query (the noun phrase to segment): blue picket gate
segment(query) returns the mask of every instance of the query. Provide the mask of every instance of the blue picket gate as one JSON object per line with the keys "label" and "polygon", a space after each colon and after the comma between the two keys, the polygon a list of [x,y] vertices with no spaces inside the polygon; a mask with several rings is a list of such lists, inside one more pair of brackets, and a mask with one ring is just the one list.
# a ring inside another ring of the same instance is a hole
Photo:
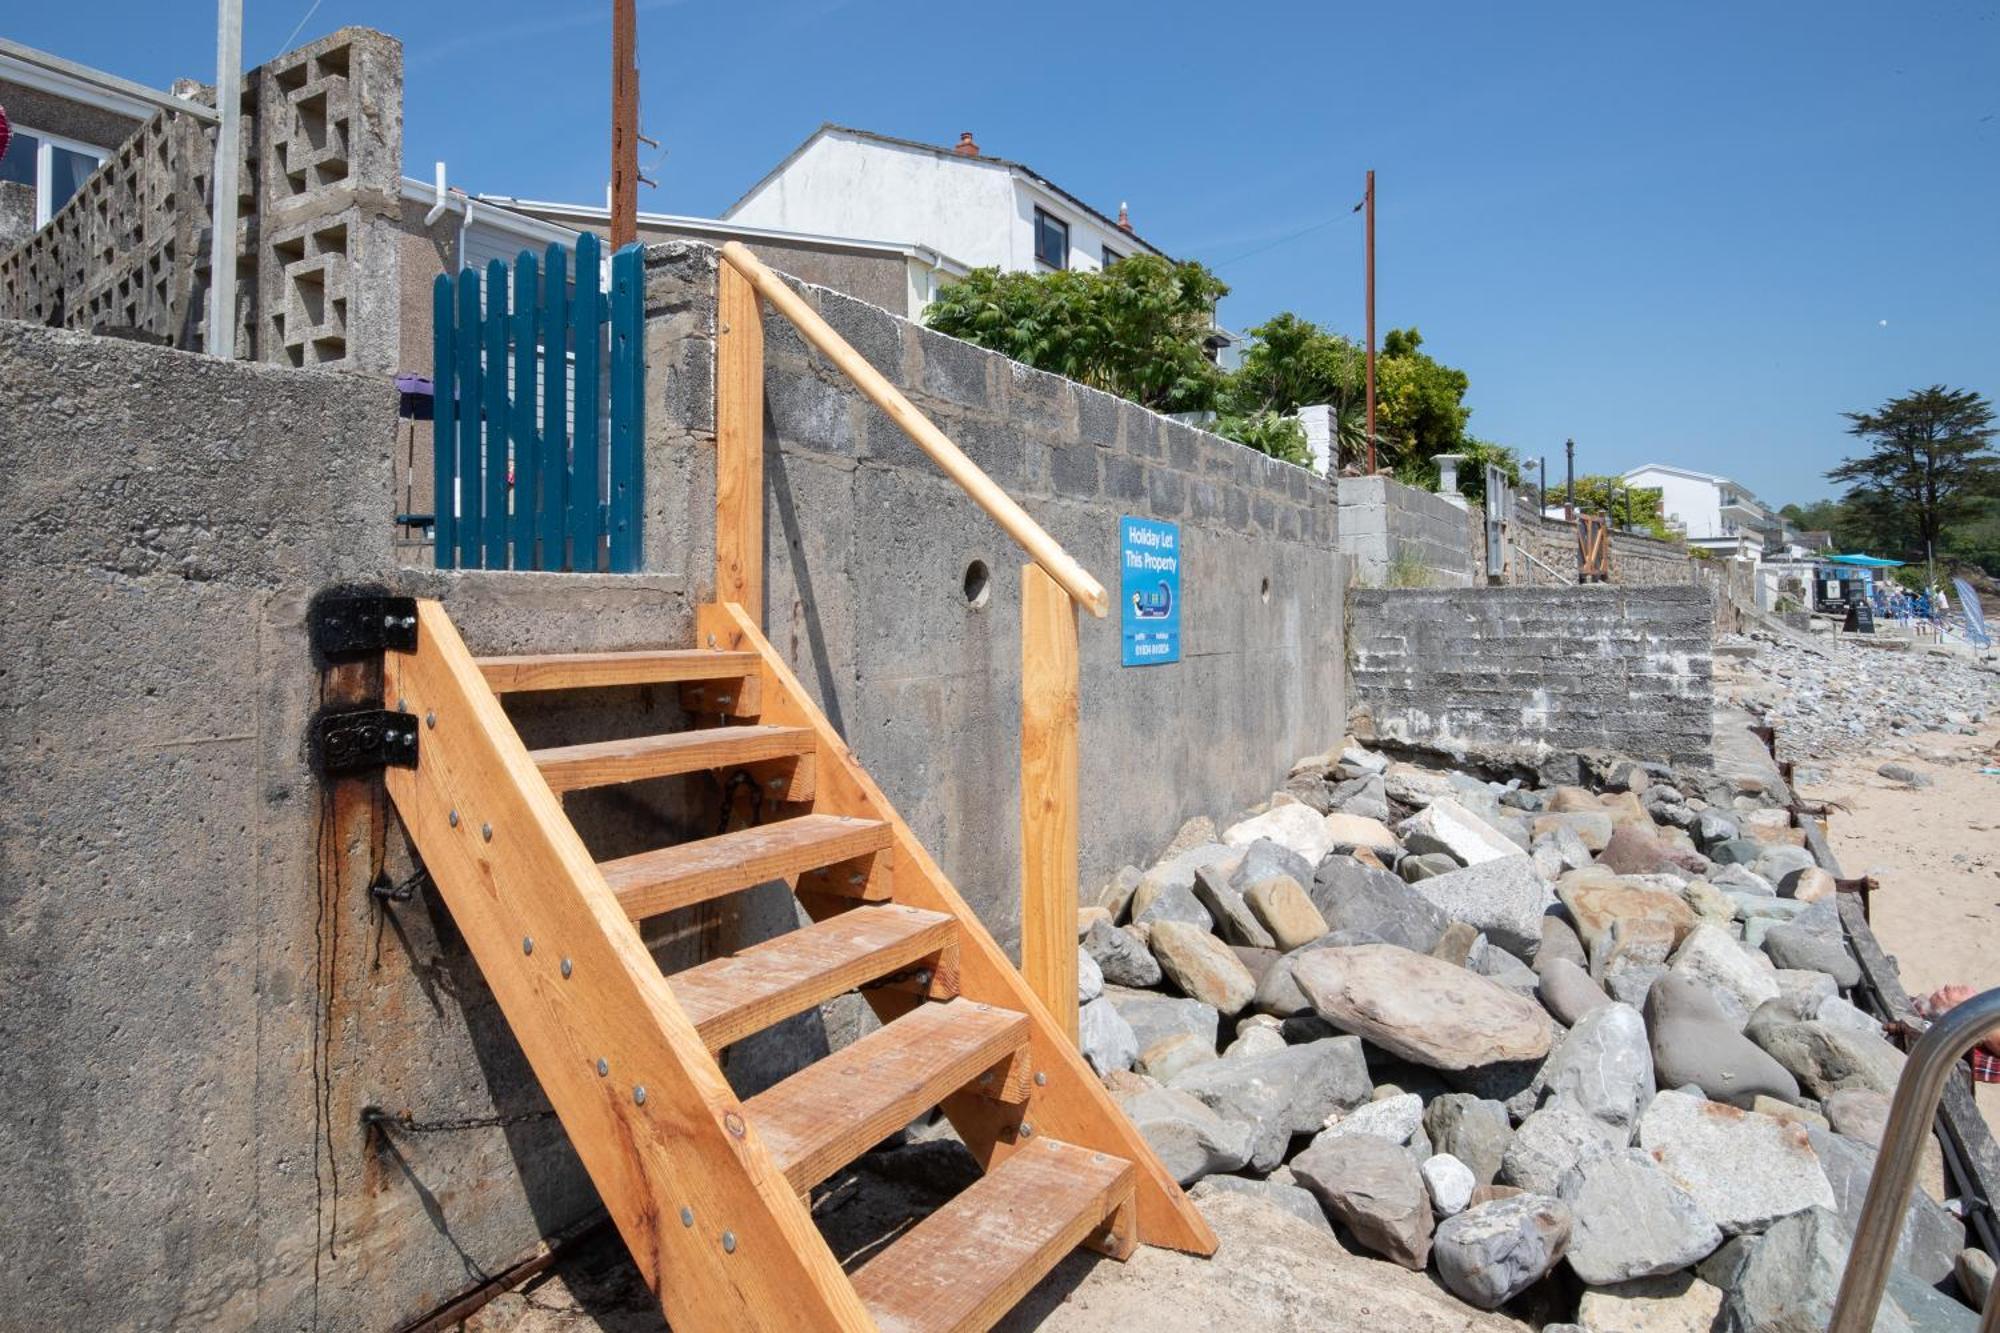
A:
{"label": "blue picket gate", "polygon": [[585,232],[575,246],[575,283],[570,282],[565,248],[552,242],[541,261],[524,249],[510,273],[501,259],[491,260],[484,278],[474,269],[438,276],[434,285],[434,388],[435,564],[440,568],[635,572],[641,567],[644,364],[643,248],[629,244],[612,255],[609,291],[601,290],[601,241]]}

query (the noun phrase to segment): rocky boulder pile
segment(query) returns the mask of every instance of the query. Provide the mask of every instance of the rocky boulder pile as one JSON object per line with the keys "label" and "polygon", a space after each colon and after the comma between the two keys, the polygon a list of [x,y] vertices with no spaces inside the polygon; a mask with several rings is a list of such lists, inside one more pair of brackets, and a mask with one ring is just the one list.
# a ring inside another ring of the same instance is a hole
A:
{"label": "rocky boulder pile", "polygon": [[[1398,1266],[1429,1272],[1462,1302],[1607,1330],[1634,1327],[1789,1329],[1824,1325],[1904,1057],[1850,995],[1860,979],[1825,875],[1770,790],[1608,756],[1575,756],[1544,786],[1413,766],[1350,743],[1300,762],[1268,803],[1222,822],[1191,820],[1153,866],[1124,868],[1079,915],[1083,1053],[1181,1183],[1257,1195]],[[1953,1208],[1920,1188],[1910,1208],[1884,1326],[1972,1329],[1977,1318],[1961,1298],[1982,1267]]]}

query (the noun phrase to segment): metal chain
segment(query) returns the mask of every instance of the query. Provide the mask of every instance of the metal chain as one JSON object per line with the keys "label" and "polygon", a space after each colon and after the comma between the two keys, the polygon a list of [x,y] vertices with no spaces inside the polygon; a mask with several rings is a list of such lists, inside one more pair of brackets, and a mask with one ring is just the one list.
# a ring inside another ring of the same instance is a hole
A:
{"label": "metal chain", "polygon": [[553,1118],[558,1114],[552,1109],[503,1115],[458,1118],[433,1121],[417,1121],[410,1112],[393,1114],[371,1106],[363,1111],[362,1118],[364,1124],[374,1127],[392,1127],[406,1133],[437,1133],[512,1126],[543,1121]]}

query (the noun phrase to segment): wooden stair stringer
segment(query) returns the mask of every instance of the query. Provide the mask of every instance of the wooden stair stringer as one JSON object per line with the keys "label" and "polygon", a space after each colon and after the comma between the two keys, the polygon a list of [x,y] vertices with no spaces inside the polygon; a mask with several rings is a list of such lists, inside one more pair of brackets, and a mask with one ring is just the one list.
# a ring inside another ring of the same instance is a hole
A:
{"label": "wooden stair stringer", "polygon": [[[943,1105],[956,1130],[988,1171],[998,1166],[1018,1145],[1016,1126],[1026,1118],[1035,1133],[1130,1161],[1135,1168],[1138,1239],[1146,1244],[1204,1255],[1215,1252],[1218,1239],[1136,1128],[1128,1120],[1046,1008],[867,773],[797,679],[741,608],[733,603],[709,603],[696,608],[697,640],[727,651],[753,651],[761,659],[764,684],[762,722],[812,727],[819,736],[815,811],[883,820],[893,831],[894,901],[952,916],[959,924],[960,995],[1029,1016],[1029,1060],[1046,1082],[1031,1083],[1025,1109],[966,1091],[950,1098]],[[910,997],[872,990],[866,996],[885,1023],[909,1009]]]}
{"label": "wooden stair stringer", "polygon": [[639,1268],[676,1328],[871,1330],[870,1316],[752,1124],[535,764],[441,604],[419,601],[416,649],[384,654],[384,693],[427,721],[419,736],[419,767],[386,769],[386,787],[431,877]]}

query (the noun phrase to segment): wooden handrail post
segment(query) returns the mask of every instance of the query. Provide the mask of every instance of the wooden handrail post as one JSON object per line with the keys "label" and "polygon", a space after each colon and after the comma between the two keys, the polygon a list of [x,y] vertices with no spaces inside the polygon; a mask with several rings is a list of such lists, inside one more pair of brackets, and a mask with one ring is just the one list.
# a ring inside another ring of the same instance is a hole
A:
{"label": "wooden handrail post", "polygon": [[715,601],[740,605],[759,626],[763,626],[764,524],[763,450],[764,368],[761,299],[746,276],[727,263],[719,266],[716,369],[716,436]]}
{"label": "wooden handrail post", "polygon": [[1022,570],[1021,728],[1022,970],[1031,988],[1062,1026],[1072,1044],[1078,1040],[1078,807],[1079,624],[1076,604],[1065,589],[1039,564],[1030,562]]}

